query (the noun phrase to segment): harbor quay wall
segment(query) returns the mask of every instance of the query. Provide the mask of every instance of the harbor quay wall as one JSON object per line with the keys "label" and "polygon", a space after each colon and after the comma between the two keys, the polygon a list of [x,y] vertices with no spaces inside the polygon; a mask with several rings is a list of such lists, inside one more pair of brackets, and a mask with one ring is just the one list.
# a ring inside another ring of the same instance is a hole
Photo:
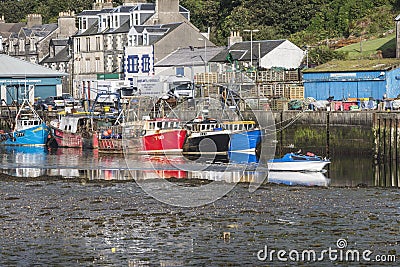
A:
{"label": "harbor quay wall", "polygon": [[298,151],[299,149],[312,151],[319,154],[330,156],[337,154],[344,154],[348,155],[365,154],[373,155],[377,162],[400,161],[400,112],[360,111],[355,112],[343,111],[273,111],[269,112],[263,111],[253,111],[262,126],[267,122],[271,121],[270,116],[274,117],[275,128],[276,148],[277,154],[282,154],[293,151]]}

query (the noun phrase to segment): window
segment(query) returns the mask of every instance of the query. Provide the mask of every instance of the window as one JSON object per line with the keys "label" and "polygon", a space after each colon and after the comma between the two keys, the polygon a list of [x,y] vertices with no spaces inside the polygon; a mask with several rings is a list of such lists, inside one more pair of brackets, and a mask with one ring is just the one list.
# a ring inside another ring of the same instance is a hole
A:
{"label": "window", "polygon": [[24,39],[20,39],[19,42],[19,48],[20,52],[24,52],[25,50],[25,40]]}
{"label": "window", "polygon": [[86,40],[86,51],[90,51],[90,37],[87,37]]}
{"label": "window", "polygon": [[109,55],[107,59],[107,68],[108,72],[112,72],[113,70],[113,59],[112,55]]}
{"label": "window", "polygon": [[85,62],[86,72],[89,73],[90,71],[90,60],[88,57]]}
{"label": "window", "polygon": [[145,73],[151,72],[150,71],[150,59],[149,55],[143,55],[142,58],[142,72]]}
{"label": "window", "polygon": [[99,51],[101,50],[101,46],[100,37],[98,37],[100,36],[96,37],[96,50]]}
{"label": "window", "polygon": [[95,64],[95,71],[96,73],[99,72],[100,68],[100,58],[98,57],[96,57]]}
{"label": "window", "polygon": [[86,30],[87,28],[87,19],[85,18],[83,18],[82,25],[82,30]]}
{"label": "window", "polygon": [[147,40],[149,36],[149,35],[145,33],[144,35],[143,33],[143,45],[149,45],[148,42],[148,40]]}
{"label": "window", "polygon": [[76,40],[76,52],[80,52],[80,40],[78,37]]}
{"label": "window", "polygon": [[127,59],[127,72],[130,73],[138,73],[139,71],[139,57],[136,55],[129,55]]}
{"label": "window", "polygon": [[112,35],[109,35],[107,38],[108,43],[107,46],[110,51],[112,48]]}
{"label": "window", "polygon": [[117,49],[122,49],[122,44],[123,46],[122,41],[122,36],[121,35],[117,35],[116,39],[117,38],[116,42],[117,44]]}
{"label": "window", "polygon": [[134,25],[140,25],[139,16],[139,14],[137,13],[135,13]]}
{"label": "window", "polygon": [[184,68],[182,67],[177,67],[176,70],[176,75],[179,75],[184,76]]}

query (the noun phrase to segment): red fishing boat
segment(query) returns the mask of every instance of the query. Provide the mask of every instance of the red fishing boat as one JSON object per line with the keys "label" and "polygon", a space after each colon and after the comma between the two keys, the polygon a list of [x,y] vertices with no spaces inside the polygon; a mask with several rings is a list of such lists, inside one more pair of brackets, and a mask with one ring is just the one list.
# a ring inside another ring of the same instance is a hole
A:
{"label": "red fishing boat", "polygon": [[144,121],[144,124],[140,134],[141,136],[142,149],[144,153],[155,154],[159,154],[178,153],[182,151],[183,146],[187,134],[187,130],[183,129],[178,119],[164,118],[156,118],[158,119],[148,120]]}

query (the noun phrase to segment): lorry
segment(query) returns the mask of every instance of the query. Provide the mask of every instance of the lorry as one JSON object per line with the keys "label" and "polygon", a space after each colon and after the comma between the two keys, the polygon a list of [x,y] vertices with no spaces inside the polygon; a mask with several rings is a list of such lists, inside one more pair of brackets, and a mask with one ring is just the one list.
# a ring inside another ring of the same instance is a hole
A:
{"label": "lorry", "polygon": [[161,97],[170,96],[178,98],[189,99],[194,98],[194,83],[188,78],[184,76],[178,75],[173,75],[169,76],[149,76],[137,77],[136,84],[138,96],[139,95],[157,97]]}

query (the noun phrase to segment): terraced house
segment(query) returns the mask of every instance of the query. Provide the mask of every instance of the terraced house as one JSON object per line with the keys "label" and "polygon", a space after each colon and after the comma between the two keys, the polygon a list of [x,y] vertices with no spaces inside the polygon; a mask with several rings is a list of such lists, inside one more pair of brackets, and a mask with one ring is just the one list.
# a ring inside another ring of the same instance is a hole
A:
{"label": "terraced house", "polygon": [[204,44],[198,40],[203,37],[199,30],[189,22],[190,14],[188,10],[179,5],[179,0],[158,0],[154,3],[148,3],[144,1],[135,1],[125,0],[122,6],[112,8],[112,1],[97,0],[93,6],[93,10],[82,11],[78,16],[79,31],[73,38],[74,66],[73,70],[74,80],[74,95],[83,97],[96,87],[97,80],[129,78],[132,76],[144,74],[149,75],[154,74],[154,63],[166,56],[180,46],[187,45]]}

